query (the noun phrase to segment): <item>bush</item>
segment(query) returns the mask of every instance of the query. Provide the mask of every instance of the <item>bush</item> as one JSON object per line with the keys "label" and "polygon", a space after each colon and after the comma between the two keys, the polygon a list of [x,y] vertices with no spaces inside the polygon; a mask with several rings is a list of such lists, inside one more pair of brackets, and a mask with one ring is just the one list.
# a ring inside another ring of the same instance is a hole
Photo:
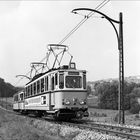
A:
{"label": "bush", "polygon": [[136,102],[132,104],[130,109],[130,113],[134,114],[138,114],[140,110],[140,105]]}
{"label": "bush", "polygon": [[113,118],[114,123],[115,122],[118,122],[119,118],[119,114],[117,113]]}
{"label": "bush", "polygon": [[136,114],[135,117],[137,120],[139,118],[139,114]]}
{"label": "bush", "polygon": [[103,113],[98,113],[96,112],[92,113],[94,112],[90,112],[90,116],[93,117],[107,117],[107,114]]}

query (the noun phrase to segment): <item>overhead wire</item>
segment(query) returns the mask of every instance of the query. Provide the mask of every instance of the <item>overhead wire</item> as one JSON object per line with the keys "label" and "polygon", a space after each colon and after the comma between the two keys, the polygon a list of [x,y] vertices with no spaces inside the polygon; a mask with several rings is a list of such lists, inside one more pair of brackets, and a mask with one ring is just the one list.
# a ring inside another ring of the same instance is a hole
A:
{"label": "overhead wire", "polygon": [[[66,40],[76,31],[77,31],[77,29],[81,28],[79,27],[83,25],[83,23],[85,23],[88,19],[88,18],[92,16],[95,12],[90,12],[86,17],[85,15],[84,19],[82,19],[70,32],[58,43],[61,44]],[[103,2],[98,5],[95,9],[95,10],[99,10],[109,2],[111,0],[104,0]]]}
{"label": "overhead wire", "polygon": [[[85,15],[83,19],[69,32],[58,44],[60,45],[66,41],[69,37],[81,27],[91,16],[95,14],[95,12],[91,12],[87,15]],[[99,10],[107,4],[110,0],[106,0],[102,1],[96,8],[95,6],[95,10]],[[24,77],[21,77],[16,84],[17,85]],[[43,62],[46,58],[46,55],[45,57],[39,62]],[[31,72],[30,70],[29,72],[24,75],[27,75],[31,73]]]}
{"label": "overhead wire", "polygon": [[[80,28],[80,26],[82,26],[84,22],[86,22],[88,18],[89,18],[94,14],[96,13],[94,12],[90,12],[87,16],[83,17],[85,18],[83,19],[70,31],[58,44],[60,45],[66,41],[74,32]],[[99,4],[95,9],[95,10],[99,10],[109,2],[111,0],[105,0]],[[43,62],[46,57],[45,57],[39,62]]]}

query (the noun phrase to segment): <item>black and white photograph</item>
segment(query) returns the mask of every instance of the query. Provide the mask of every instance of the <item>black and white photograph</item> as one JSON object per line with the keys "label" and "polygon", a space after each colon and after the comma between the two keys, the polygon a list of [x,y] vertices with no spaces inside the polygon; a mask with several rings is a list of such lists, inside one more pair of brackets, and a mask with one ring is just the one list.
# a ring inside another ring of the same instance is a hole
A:
{"label": "black and white photograph", "polygon": [[140,1],[138,0],[0,0],[0,140],[140,140],[140,53]]}

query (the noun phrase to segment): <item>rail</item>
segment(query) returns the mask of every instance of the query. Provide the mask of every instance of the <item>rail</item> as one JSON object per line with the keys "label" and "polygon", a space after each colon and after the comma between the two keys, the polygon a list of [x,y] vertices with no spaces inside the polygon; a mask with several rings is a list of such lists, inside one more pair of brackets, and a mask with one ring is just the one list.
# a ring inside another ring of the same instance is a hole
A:
{"label": "rail", "polygon": [[[85,122],[85,125],[84,123],[82,124],[75,122],[72,123],[68,122],[67,121],[66,125],[74,126],[82,129],[88,129],[97,131],[103,133],[112,135],[124,138],[135,140],[140,140],[140,135],[137,135],[140,134],[140,129],[128,128],[123,126],[119,126],[104,124],[99,124],[91,122]],[[135,132],[139,133],[138,134],[134,133]]]}

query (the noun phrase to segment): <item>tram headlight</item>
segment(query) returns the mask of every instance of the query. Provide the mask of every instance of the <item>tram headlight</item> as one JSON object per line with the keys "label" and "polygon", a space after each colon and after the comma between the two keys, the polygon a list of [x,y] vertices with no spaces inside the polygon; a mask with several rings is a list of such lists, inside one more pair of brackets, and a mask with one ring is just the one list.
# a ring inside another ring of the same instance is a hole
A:
{"label": "tram headlight", "polygon": [[66,99],[64,100],[63,98],[63,105],[70,105],[71,104],[70,100]]}
{"label": "tram headlight", "polygon": [[68,100],[66,100],[65,103],[66,105],[70,105],[70,101]]}
{"label": "tram headlight", "polygon": [[82,100],[78,103],[80,103],[80,105],[82,105],[86,104],[86,100]]}

